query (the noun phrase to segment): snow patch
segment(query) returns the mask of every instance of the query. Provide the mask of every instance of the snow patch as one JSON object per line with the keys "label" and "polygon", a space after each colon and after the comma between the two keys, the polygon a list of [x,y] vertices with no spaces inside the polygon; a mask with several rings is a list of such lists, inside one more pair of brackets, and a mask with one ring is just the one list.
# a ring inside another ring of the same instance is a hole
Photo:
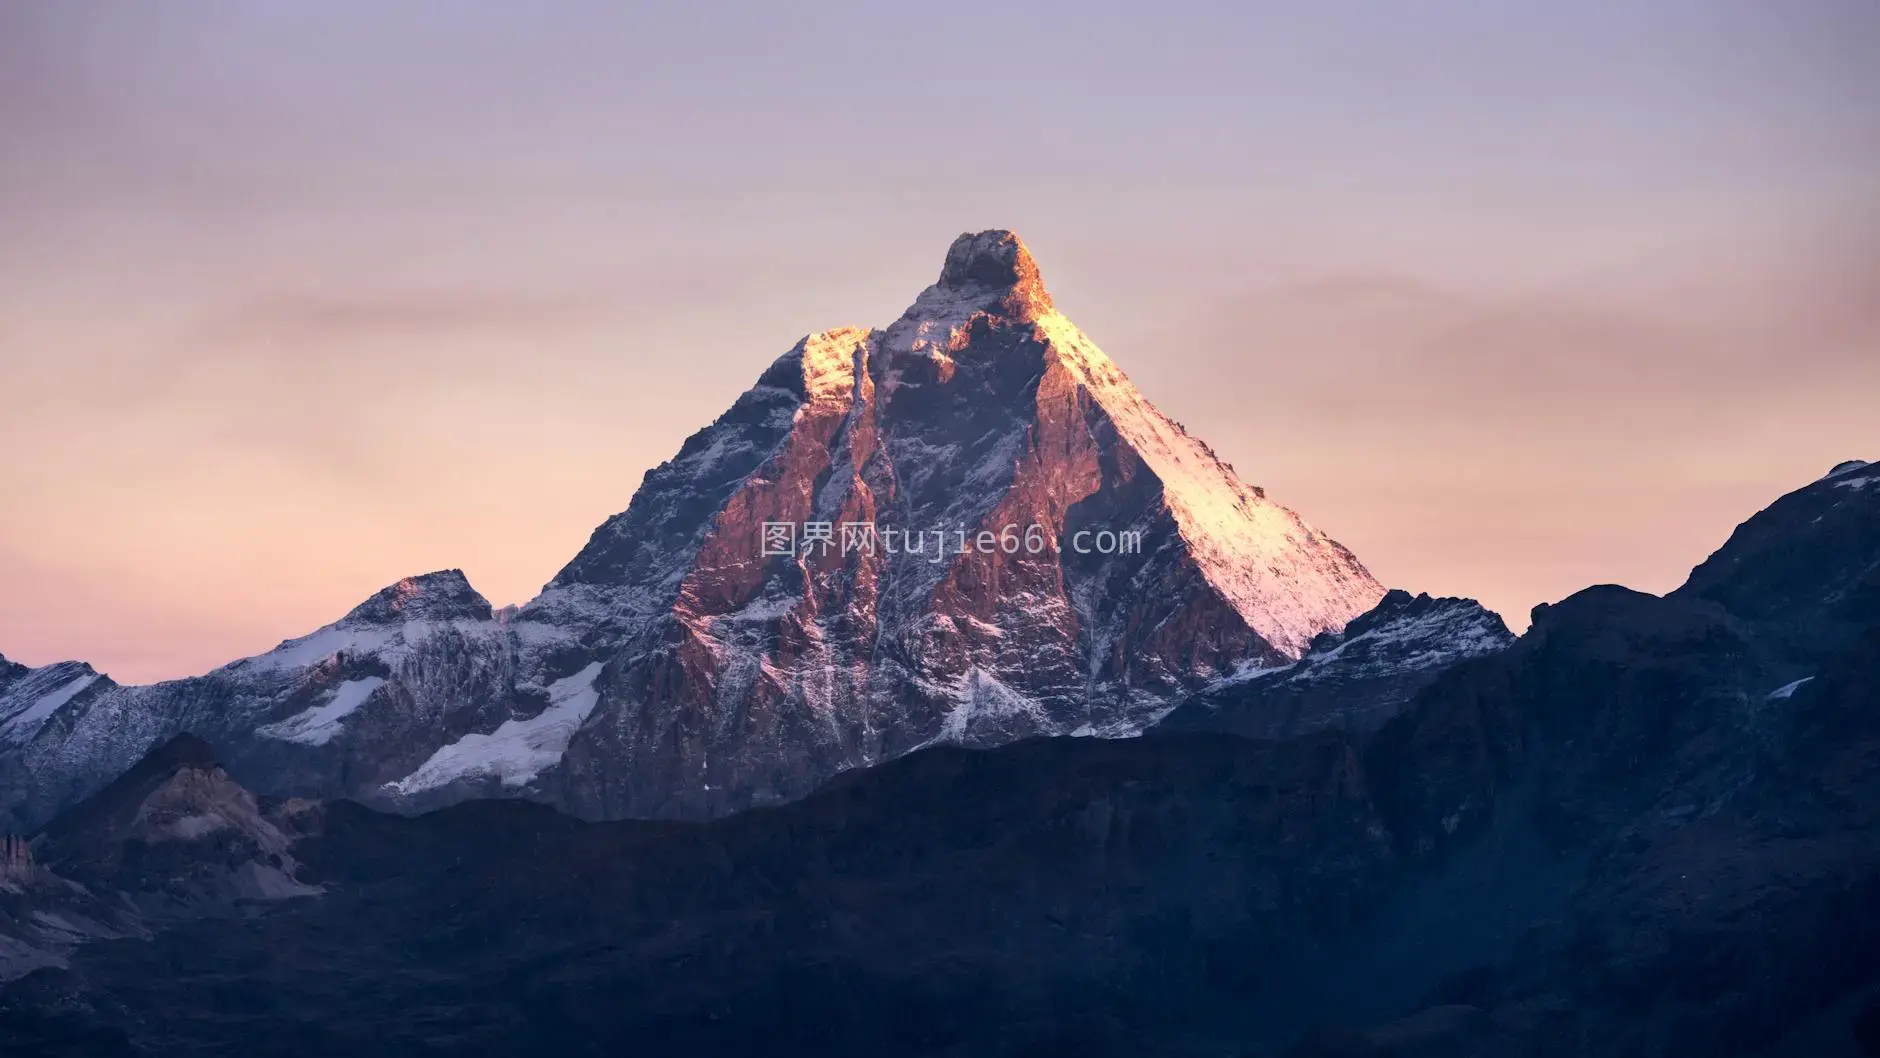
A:
{"label": "snow patch", "polygon": [[97,673],[90,673],[64,683],[35,699],[24,709],[6,720],[0,727],[0,735],[12,741],[22,741],[30,737],[56,712],[100,678]]}
{"label": "snow patch", "polygon": [[999,723],[1017,718],[1028,718],[1039,728],[1049,730],[1051,725],[1040,703],[1014,690],[983,669],[974,668],[963,678],[954,694],[955,704],[943,722],[941,733],[933,741],[937,743],[966,741],[975,726]]}
{"label": "snow patch", "polygon": [[1233,670],[1222,676],[1211,685],[1215,688],[1241,684],[1263,679],[1291,670],[1298,663],[1289,663],[1274,665],[1265,663],[1258,659],[1246,659],[1236,664]]}
{"label": "snow patch", "polygon": [[[287,641],[268,653],[233,663],[230,667],[240,666],[260,670],[274,670],[300,668],[315,664],[343,651],[355,653],[374,653],[401,638],[401,626],[346,626],[335,623],[299,639]],[[423,622],[409,622],[414,626]]]}
{"label": "snow patch", "polygon": [[1436,609],[1409,619],[1384,622],[1340,642],[1322,653],[1308,653],[1291,679],[1310,680],[1329,674],[1322,670],[1351,651],[1370,654],[1368,659],[1355,666],[1340,666],[1337,675],[1345,676],[1390,671],[1419,671],[1502,650],[1512,640],[1485,611],[1456,611],[1448,609]]}
{"label": "snow patch", "polygon": [[1815,677],[1809,676],[1794,681],[1784,685],[1771,692],[1767,697],[1768,700],[1784,700],[1789,698],[1802,686]]}
{"label": "snow patch", "polygon": [[472,733],[438,750],[407,778],[385,785],[386,790],[404,796],[441,787],[462,779],[488,777],[499,779],[505,787],[522,787],[560,760],[577,730],[598,703],[599,692],[594,683],[604,665],[596,661],[574,674],[549,685],[550,704],[541,714],[529,719],[509,719],[491,734]]}
{"label": "snow patch", "polygon": [[386,680],[377,675],[344,682],[325,703],[307,709],[284,720],[257,728],[256,734],[264,737],[316,746],[324,745],[340,732],[342,721],[363,705]]}
{"label": "snow patch", "polygon": [[870,334],[866,329],[847,327],[823,332],[806,337],[802,342],[801,367],[805,391],[805,405],[848,398],[854,391],[856,356],[867,344]]}
{"label": "snow patch", "polygon": [[1166,505],[1207,580],[1254,631],[1283,654],[1295,659],[1303,655],[1317,634],[1340,627],[1377,604],[1385,590],[1349,552],[1295,514],[1244,483],[1203,445],[1149,403],[1116,365],[1068,319],[1053,311],[1037,319],[1038,333],[1059,352],[1060,361],[1102,407],[1125,442],[1139,454],[1162,485]]}
{"label": "snow patch", "polygon": [[207,814],[196,814],[179,818],[170,824],[167,828],[171,836],[183,841],[193,841],[221,830],[230,828],[231,824],[219,815]]}
{"label": "snow patch", "polygon": [[779,595],[753,600],[740,610],[713,617],[713,621],[732,622],[768,622],[780,619],[796,611],[804,605],[800,597],[788,595]]}

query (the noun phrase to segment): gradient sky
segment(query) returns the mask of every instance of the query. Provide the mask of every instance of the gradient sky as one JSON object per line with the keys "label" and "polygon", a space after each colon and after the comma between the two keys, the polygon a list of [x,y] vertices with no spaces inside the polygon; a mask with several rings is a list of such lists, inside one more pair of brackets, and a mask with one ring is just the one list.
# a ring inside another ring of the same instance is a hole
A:
{"label": "gradient sky", "polygon": [[28,1],[0,7],[0,653],[34,664],[80,657],[126,682],[192,674],[314,629],[403,574],[460,566],[494,603],[527,600],[690,432],[712,420],[801,334],[844,324],[886,325],[934,276],[959,231],[1009,226],[1028,241],[1059,304],[1163,407],[1259,485],[1350,546],[1388,585],[1478,597],[1521,628],[1531,607],[1599,581],[1667,591],[1750,513],[1845,458],[1880,458],[1880,15],[1872,0],[1063,4],[83,3]]}

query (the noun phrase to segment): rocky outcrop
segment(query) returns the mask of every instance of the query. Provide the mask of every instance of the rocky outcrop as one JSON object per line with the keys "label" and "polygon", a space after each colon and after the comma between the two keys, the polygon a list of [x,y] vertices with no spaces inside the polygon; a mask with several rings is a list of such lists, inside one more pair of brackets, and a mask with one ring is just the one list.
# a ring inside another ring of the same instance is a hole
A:
{"label": "rocky outcrop", "polygon": [[1840,463],[1820,479],[1784,496],[1737,527],[1722,547],[1696,567],[1676,595],[1710,600],[1755,626],[1801,673],[1851,644],[1865,625],[1880,618],[1880,467],[1858,459]]}
{"label": "rocky outcrop", "polygon": [[245,917],[285,899],[318,895],[320,889],[299,880],[300,867],[291,852],[302,807],[294,804],[266,806],[228,777],[206,743],[185,734],[165,743],[101,790],[30,838],[7,838],[0,867],[0,980],[49,966],[62,966],[76,946],[94,941],[148,937],[152,931],[201,917]]}
{"label": "rocky outcrop", "polygon": [[24,837],[10,834],[0,834],[0,884],[20,885],[29,883],[36,877],[36,867],[30,844]]}
{"label": "rocky outcrop", "polygon": [[473,589],[461,571],[453,569],[401,580],[383,589],[349,612],[341,624],[362,625],[381,625],[416,620],[490,620],[493,615],[491,604]]}
{"label": "rocky outcrop", "polygon": [[230,778],[206,742],[182,734],[147,756],[128,772],[35,835],[37,854],[47,868],[94,891],[114,892],[148,918],[217,911],[246,902],[312,895],[319,890],[296,881],[298,866],[290,853],[291,831],[281,827],[294,811],[290,805],[267,812],[253,794]]}
{"label": "rocky outcrop", "polygon": [[1618,1055],[1863,1055],[1873,1053],[1880,998],[1880,773],[1879,622],[1826,661],[1821,675],[1779,696],[1765,692],[1782,650],[1710,602],[1595,589],[1536,616],[1536,631],[1502,657],[1440,679],[1367,755],[1368,770],[1401,853],[1437,865],[1439,893],[1471,911],[1447,917],[1457,928],[1505,918],[1510,904],[1550,890],[1516,917],[1523,927],[1501,953],[1429,990],[1419,1019],[1440,1029],[1414,1040],[1383,1029],[1324,1031],[1296,1055]]}
{"label": "rocky outcrop", "polygon": [[31,670],[26,666],[10,660],[0,653],[0,693],[5,693],[10,684]]}
{"label": "rocky outcrop", "polygon": [[1350,622],[1343,630],[1321,634],[1301,660],[1287,666],[1253,667],[1230,675],[1190,697],[1154,727],[1153,732],[1216,731],[1265,738],[1289,737],[1327,728],[1363,733],[1376,730],[1403,708],[1415,694],[1453,665],[1503,650],[1516,641],[1499,616],[1470,599],[1435,598],[1392,589],[1376,607]]}

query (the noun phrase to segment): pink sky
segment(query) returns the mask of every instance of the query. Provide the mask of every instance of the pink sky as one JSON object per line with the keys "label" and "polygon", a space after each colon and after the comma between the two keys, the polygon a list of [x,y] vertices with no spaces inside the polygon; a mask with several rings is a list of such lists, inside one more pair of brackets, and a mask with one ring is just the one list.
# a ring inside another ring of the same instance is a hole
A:
{"label": "pink sky", "polygon": [[1753,511],[1847,458],[1880,458],[1879,84],[1861,57],[1879,36],[1870,5],[1817,0],[1796,6],[1661,3],[1618,12],[1563,5],[1487,17],[1458,2],[1329,14],[1319,5],[1160,5],[1153,22],[1095,7],[1070,24],[1042,8],[961,6],[940,20],[814,4],[782,22],[572,4],[527,22],[492,4],[384,13],[365,5],[237,12],[103,5],[85,19],[55,4],[10,6],[0,21],[0,286],[0,653],[30,663],[82,658],[126,682],[190,675],[314,629],[401,575],[459,566],[495,604],[526,600],[690,433],[716,416],[801,334],[845,324],[886,325],[932,278],[959,231],[1010,226],[1029,241],[1058,304],[1165,409],[1257,484],[1351,547],[1387,585],[1480,598],[1520,628],[1530,607],[1600,581],[1666,591]]}

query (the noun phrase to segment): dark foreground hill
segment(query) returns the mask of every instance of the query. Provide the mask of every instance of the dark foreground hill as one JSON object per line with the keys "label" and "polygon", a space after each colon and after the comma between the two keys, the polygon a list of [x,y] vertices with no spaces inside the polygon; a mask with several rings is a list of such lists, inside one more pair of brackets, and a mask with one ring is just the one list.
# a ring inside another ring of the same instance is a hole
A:
{"label": "dark foreground hill", "polygon": [[[536,804],[485,800],[410,819],[340,802],[300,813],[261,808],[290,838],[295,883],[322,894],[164,922],[146,939],[94,940],[0,990],[3,1053],[111,1055],[1071,1055],[1854,1056],[1880,1054],[1880,623],[1867,608],[1872,566],[1852,586],[1836,575],[1770,613],[1744,607],[1715,559],[1708,581],[1665,598],[1600,586],[1539,610],[1518,643],[1444,669],[1376,732],[1328,731],[1277,741],[1200,731],[1127,740],[1041,739],[990,750],[937,748],[842,777],[804,801],[704,823],[578,821]],[[53,825],[56,848],[123,848],[110,863],[138,862],[132,831],[99,846],[79,819]],[[1740,566],[1760,577],[1765,524]],[[1869,503],[1861,490],[1830,482],[1842,502]],[[1871,515],[1807,507],[1808,518]]]}

